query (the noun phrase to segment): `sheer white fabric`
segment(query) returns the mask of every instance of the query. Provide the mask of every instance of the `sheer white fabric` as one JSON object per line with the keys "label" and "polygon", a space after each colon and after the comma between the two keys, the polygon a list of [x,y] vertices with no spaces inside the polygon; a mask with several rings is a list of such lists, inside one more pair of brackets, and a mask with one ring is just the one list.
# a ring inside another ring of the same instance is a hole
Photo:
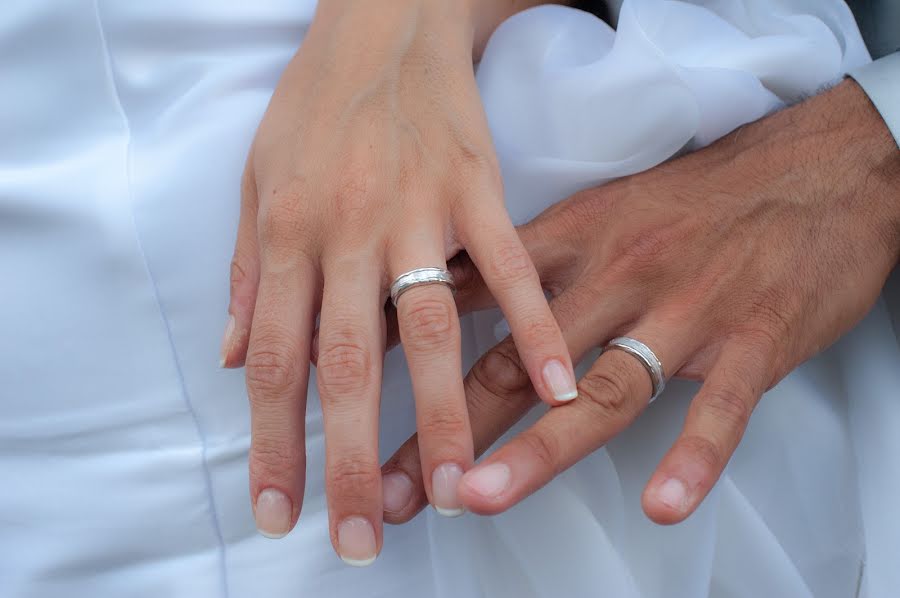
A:
{"label": "sheer white fabric", "polygon": [[[900,517],[893,504],[900,493],[900,354],[882,303],[841,342],[791,375],[764,399],[728,472],[698,513],[683,525],[663,529],[648,522],[640,512],[639,491],[676,433],[695,385],[675,382],[629,431],[504,516],[445,520],[428,512],[406,526],[388,529],[380,560],[367,570],[348,569],[331,553],[322,486],[323,454],[321,415],[314,386],[310,386],[308,491],[300,525],[286,540],[270,541],[255,534],[246,490],[248,415],[242,373],[218,370],[215,364],[227,300],[228,264],[237,221],[239,176],[250,139],[282,68],[297,47],[314,9],[313,0],[271,0],[249,3],[12,0],[0,16],[0,319],[2,326],[0,449],[0,595],[7,597],[118,596],[145,597],[270,596],[560,597],[835,596],[892,596],[900,594]],[[559,7],[536,8],[505,23],[490,43],[477,76],[501,158],[511,214],[522,222],[575,190],[645,169],[683,150],[702,146],[733,128],[825,85],[868,58],[848,9],[837,0],[721,0],[695,3],[636,0],[621,7],[618,35],[591,15]],[[413,431],[412,402],[403,358],[396,350],[386,358],[382,450],[385,458]],[[467,361],[493,344],[503,327],[497,313],[465,319]]]}

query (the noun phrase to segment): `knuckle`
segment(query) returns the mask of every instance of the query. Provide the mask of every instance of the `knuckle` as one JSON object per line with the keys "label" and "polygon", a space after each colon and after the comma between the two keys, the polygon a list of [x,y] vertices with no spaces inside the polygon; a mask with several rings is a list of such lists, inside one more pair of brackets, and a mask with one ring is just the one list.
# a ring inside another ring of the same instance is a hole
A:
{"label": "knuckle", "polygon": [[746,398],[744,394],[731,387],[722,386],[706,394],[702,403],[704,409],[717,420],[725,424],[730,428],[743,429],[749,420],[751,413],[750,401]]}
{"label": "knuckle", "polygon": [[654,226],[645,226],[630,234],[624,236],[616,250],[616,261],[621,269],[630,272],[639,272],[654,271],[669,260],[678,246],[679,234],[676,227]]}
{"label": "knuckle", "polygon": [[759,324],[756,328],[757,333],[776,345],[788,337],[792,326],[789,317],[778,307],[767,302],[758,302],[754,307],[754,315]]}
{"label": "knuckle", "polygon": [[591,408],[602,416],[617,416],[626,411],[629,405],[628,397],[630,390],[627,374],[620,368],[603,367],[593,369],[584,376],[579,387],[579,397],[584,399]]}
{"label": "knuckle", "polygon": [[316,371],[319,384],[325,399],[362,390],[368,386],[372,378],[371,368],[372,358],[368,349],[359,334],[355,332],[344,332],[336,338],[324,339],[320,337],[320,346]]}
{"label": "knuckle", "polygon": [[720,469],[724,467],[726,460],[724,452],[719,446],[707,438],[696,435],[681,438],[681,443],[695,461],[711,469]]}
{"label": "knuckle", "polygon": [[360,455],[356,456],[350,455],[339,459],[329,466],[328,475],[329,484],[333,491],[345,498],[365,498],[374,496],[379,493],[380,479],[381,475],[377,462],[366,456]]}
{"label": "knuckle", "polygon": [[307,205],[299,196],[292,194],[287,194],[267,203],[260,209],[259,220],[259,237],[263,250],[276,250],[288,247],[292,248],[305,237],[308,229],[307,214]]}
{"label": "knuckle", "polygon": [[552,343],[560,337],[560,331],[556,321],[551,318],[545,318],[538,316],[522,318],[525,322],[522,338],[527,346],[531,347],[540,346],[548,343]]}
{"label": "knuckle", "polygon": [[520,441],[524,443],[531,457],[538,463],[541,468],[550,472],[552,477],[560,473],[559,452],[559,445],[555,438],[549,434],[532,431],[525,431],[519,437]]}
{"label": "knuckle", "polygon": [[406,341],[416,348],[442,347],[455,340],[458,336],[458,327],[455,321],[452,304],[448,300],[436,299],[421,299],[409,302],[403,309],[400,318],[404,325],[403,329]]}
{"label": "knuckle", "polygon": [[284,441],[264,441],[257,434],[254,438],[253,448],[249,465],[251,477],[259,479],[275,475],[284,475],[296,471],[298,464],[303,462],[305,455],[301,447],[295,443]]}
{"label": "knuckle", "polygon": [[283,393],[289,388],[296,376],[294,353],[289,344],[285,343],[281,350],[255,347],[248,353],[245,365],[245,373],[251,402],[255,402],[268,397],[272,394]]}
{"label": "knuckle", "polygon": [[469,433],[469,425],[467,416],[465,412],[447,405],[437,405],[424,412],[421,423],[417,425],[418,432],[424,437],[455,438],[459,438]]}
{"label": "knuckle", "polygon": [[503,396],[513,393],[518,393],[529,389],[531,385],[529,376],[513,343],[507,340],[488,352],[473,366],[472,374],[478,383],[493,395]]}
{"label": "knuckle", "polygon": [[491,279],[501,284],[514,284],[536,275],[529,255],[521,244],[517,242],[509,241],[500,243],[493,248],[488,259],[488,269],[491,274]]}

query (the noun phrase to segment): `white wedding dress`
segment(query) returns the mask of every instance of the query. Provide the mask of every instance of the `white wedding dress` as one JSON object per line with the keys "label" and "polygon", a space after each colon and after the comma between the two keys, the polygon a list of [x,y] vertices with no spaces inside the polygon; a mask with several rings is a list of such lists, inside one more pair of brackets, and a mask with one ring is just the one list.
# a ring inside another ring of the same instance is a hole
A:
{"label": "white wedding dress", "polygon": [[[307,493],[300,525],[283,541],[266,540],[255,532],[247,489],[248,410],[242,372],[215,368],[227,301],[229,263],[238,212],[238,183],[246,150],[281,71],[299,44],[314,11],[314,0],[213,1],[7,0],[0,15],[0,553],[0,598],[410,597],[475,598],[687,597],[896,597],[900,590],[900,353],[883,302],[845,339],[786,378],[763,400],[725,476],[697,514],[678,527],[656,527],[640,512],[639,491],[677,432],[696,385],[675,382],[633,427],[506,515],[446,520],[428,511],[406,526],[387,528],[383,553],[370,569],[346,568],[330,549],[324,500],[321,414],[314,385],[310,386]],[[838,0],[712,0],[705,2],[625,1],[617,34],[592,15],[552,5],[517,15],[497,31],[479,68],[479,83],[502,162],[510,211],[519,223],[578,189],[651,167],[822,87],[869,58],[847,7]],[[386,458],[413,430],[412,398],[401,353],[388,355],[383,395],[382,454]],[[492,345],[504,329],[497,313],[465,318],[467,363]]]}

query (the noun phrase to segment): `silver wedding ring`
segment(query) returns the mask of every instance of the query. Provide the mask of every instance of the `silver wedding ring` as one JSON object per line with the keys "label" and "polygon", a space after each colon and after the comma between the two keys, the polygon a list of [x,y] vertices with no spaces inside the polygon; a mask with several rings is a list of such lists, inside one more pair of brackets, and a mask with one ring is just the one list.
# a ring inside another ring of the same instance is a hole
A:
{"label": "silver wedding ring", "polygon": [[652,387],[652,393],[650,402],[656,399],[663,390],[665,386],[666,380],[663,367],[661,362],[653,351],[645,344],[631,337],[618,337],[611,340],[604,348],[604,352],[611,349],[616,349],[621,350],[635,357],[643,366],[647,371],[650,376]]}
{"label": "silver wedding ring", "polygon": [[415,269],[399,275],[393,282],[390,287],[391,300],[395,307],[401,295],[408,290],[416,286],[432,284],[442,284],[449,287],[451,291],[455,291],[455,287],[452,275],[449,271],[443,268],[431,267],[424,267]]}

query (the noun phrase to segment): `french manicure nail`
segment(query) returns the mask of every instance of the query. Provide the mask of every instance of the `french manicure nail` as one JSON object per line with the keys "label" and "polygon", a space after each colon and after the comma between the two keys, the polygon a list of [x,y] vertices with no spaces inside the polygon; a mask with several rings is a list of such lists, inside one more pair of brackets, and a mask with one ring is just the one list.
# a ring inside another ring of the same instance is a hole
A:
{"label": "french manicure nail", "polygon": [[685,484],[680,480],[674,477],[668,479],[657,488],[656,493],[658,500],[667,506],[680,512],[687,511],[687,493]]}
{"label": "french manicure nail", "polygon": [[494,498],[500,495],[508,488],[511,478],[511,471],[509,466],[504,463],[497,462],[476,468],[466,474],[464,482],[467,485],[478,494],[487,498]]}
{"label": "french manicure nail", "polygon": [[355,516],[343,520],[338,527],[338,541],[340,558],[348,565],[359,567],[367,566],[374,562],[376,555],[376,542],[374,529],[371,524],[366,518]]}
{"label": "french manicure nail", "polygon": [[235,328],[235,319],[233,315],[229,315],[223,337],[220,354],[219,368],[225,368],[227,360],[232,343],[232,338]]}
{"label": "french manicure nail", "polygon": [[456,463],[444,463],[436,468],[432,475],[432,491],[433,505],[436,511],[443,516],[454,517],[462,515],[464,510],[457,494],[457,489],[459,482],[463,475],[463,469]]}
{"label": "french manicure nail", "polygon": [[552,360],[547,362],[543,369],[544,382],[550,389],[554,399],[563,402],[567,402],[576,398],[578,394],[575,380],[573,376],[565,366],[558,360]]}
{"label": "french manicure nail", "polygon": [[292,516],[292,502],[283,492],[273,488],[268,488],[260,492],[256,500],[255,518],[258,531],[266,537],[275,539],[283,537],[290,531]]}
{"label": "french manicure nail", "polygon": [[400,513],[405,509],[412,499],[413,491],[413,484],[409,476],[400,471],[393,471],[386,474],[382,480],[383,494],[383,504],[384,510],[393,513]]}

